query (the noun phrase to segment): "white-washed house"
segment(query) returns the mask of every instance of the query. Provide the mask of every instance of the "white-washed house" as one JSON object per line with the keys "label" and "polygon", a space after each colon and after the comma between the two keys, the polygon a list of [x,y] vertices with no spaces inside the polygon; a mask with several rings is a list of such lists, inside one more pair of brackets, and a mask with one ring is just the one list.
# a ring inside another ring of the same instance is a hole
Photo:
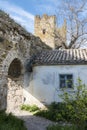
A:
{"label": "white-washed house", "polygon": [[[61,100],[60,96],[57,95],[60,95],[62,92],[62,88],[65,88],[67,85],[66,91],[72,93],[76,91],[76,87],[75,86],[77,82],[78,77],[79,78],[81,79],[83,83],[87,84],[87,49],[71,49],[69,50],[62,50],[44,51],[40,52],[33,61],[32,68],[32,72],[27,72],[26,71],[24,81],[25,79],[24,85],[24,89],[23,93],[25,98],[24,103],[29,104],[36,104],[40,106],[43,104],[49,104],[52,102],[60,102]],[[29,64],[28,67],[29,69]],[[67,82],[68,81],[70,82]]]}

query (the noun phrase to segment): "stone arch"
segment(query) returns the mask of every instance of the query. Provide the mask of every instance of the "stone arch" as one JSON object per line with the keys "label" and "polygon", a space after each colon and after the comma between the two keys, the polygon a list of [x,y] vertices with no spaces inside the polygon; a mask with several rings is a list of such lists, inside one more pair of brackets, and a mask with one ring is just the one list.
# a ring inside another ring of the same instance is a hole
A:
{"label": "stone arch", "polygon": [[7,76],[8,76],[8,73],[9,67],[16,58],[21,64],[21,68],[22,67],[21,73],[24,73],[25,69],[24,71],[25,67],[24,69],[24,59],[21,53],[14,50],[11,50],[7,55],[4,61],[3,62],[2,70],[4,70],[3,73],[4,74]]}
{"label": "stone arch", "polygon": [[6,83],[4,84],[7,84],[7,96],[6,94],[7,100],[6,98],[7,104],[6,102],[7,106],[6,106],[8,111],[10,111],[14,110],[19,107],[22,103],[23,97],[23,78],[24,74],[23,76],[24,72],[24,61],[23,57],[21,53],[14,50],[13,50],[9,52],[6,57],[4,61],[3,60],[3,65],[2,69],[4,70],[3,73],[5,79],[6,77]]}

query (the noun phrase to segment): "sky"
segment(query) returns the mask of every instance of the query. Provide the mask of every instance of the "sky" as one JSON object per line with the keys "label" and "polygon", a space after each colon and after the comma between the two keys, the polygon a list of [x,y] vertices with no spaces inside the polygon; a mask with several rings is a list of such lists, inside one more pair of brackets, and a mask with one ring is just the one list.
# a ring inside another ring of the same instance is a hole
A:
{"label": "sky", "polygon": [[9,14],[10,16],[11,17],[17,22],[23,26],[26,30],[32,33],[34,32],[34,16],[36,15],[40,15],[42,16],[43,14],[54,15],[56,11],[55,11],[57,7],[58,3],[59,5],[60,3],[59,1],[61,0],[0,0],[0,9],[3,10]]}
{"label": "sky", "polygon": [[[0,0],[0,9],[3,10],[11,16],[9,17],[11,17],[17,22],[23,26],[28,32],[34,33],[34,17],[35,15],[39,15],[42,16],[43,14],[54,15],[55,15],[58,9],[61,8],[62,4],[63,5],[64,0],[4,0]],[[80,1],[85,1],[83,0],[69,0],[65,0],[68,4],[68,2],[72,3],[70,2],[74,3],[77,7],[79,5]],[[66,13],[66,10],[63,11]],[[86,15],[87,17],[87,13],[86,11]],[[77,1],[77,5],[76,2],[76,1]],[[84,14],[85,16],[85,13]],[[59,17],[58,18],[59,20]],[[61,20],[61,17],[60,18]]]}

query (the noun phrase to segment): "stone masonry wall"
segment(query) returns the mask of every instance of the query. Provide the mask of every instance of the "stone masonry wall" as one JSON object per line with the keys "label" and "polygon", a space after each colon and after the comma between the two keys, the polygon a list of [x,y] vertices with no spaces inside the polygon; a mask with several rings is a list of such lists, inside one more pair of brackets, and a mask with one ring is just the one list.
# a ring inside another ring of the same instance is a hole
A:
{"label": "stone masonry wall", "polygon": [[35,30],[35,35],[40,37],[42,40],[44,42],[52,48],[55,48],[54,40],[55,42],[55,40],[53,36],[55,27],[56,25],[56,17],[54,16],[48,16],[44,14],[42,17],[42,18],[39,16],[35,16],[35,28],[34,26]]}
{"label": "stone masonry wall", "polygon": [[[30,33],[29,33],[12,19],[9,16],[9,15],[4,12],[0,10],[0,109],[6,108],[8,106],[9,102],[8,103],[9,97],[9,93],[10,95],[10,97],[14,99],[14,94],[11,93],[18,93],[19,93],[19,98],[20,97],[22,91],[23,84],[21,85],[21,82],[18,78],[17,82],[20,82],[18,86],[19,86],[21,86],[21,90],[20,89],[20,87],[17,87],[15,83],[15,87],[14,85],[12,92],[11,90],[14,82],[12,79],[8,79],[8,70],[10,65],[15,58],[19,59],[22,65],[22,70],[21,75],[23,79],[24,73],[26,70],[26,66],[27,60],[29,60],[31,56],[35,55],[37,52],[42,50],[43,49],[50,49],[50,47],[49,47],[43,43],[40,39],[41,38],[36,37]],[[20,100],[16,102],[20,102],[21,99],[18,99]],[[15,92],[16,91],[18,91],[19,92]],[[14,107],[13,105],[12,107]]]}
{"label": "stone masonry wall", "polygon": [[17,109],[21,106],[23,97],[23,89],[22,91],[23,82],[22,77],[18,80],[14,79],[14,80],[10,78],[8,78],[8,91],[7,102],[8,100],[7,105],[7,110],[9,111]]}

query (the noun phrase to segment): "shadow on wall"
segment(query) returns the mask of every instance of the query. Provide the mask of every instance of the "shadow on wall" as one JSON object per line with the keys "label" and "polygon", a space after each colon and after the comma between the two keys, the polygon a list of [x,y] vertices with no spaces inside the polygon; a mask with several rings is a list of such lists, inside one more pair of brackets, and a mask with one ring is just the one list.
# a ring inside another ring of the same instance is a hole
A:
{"label": "shadow on wall", "polygon": [[[24,77],[24,84],[23,97],[24,95],[23,99],[23,103],[26,104],[32,105],[36,105],[41,108],[46,108],[46,104],[47,106],[46,102],[42,101],[42,99],[37,97],[34,92],[35,92],[34,86],[34,82],[33,79],[34,81],[33,76],[33,69],[32,72],[26,71]],[[41,96],[39,94],[38,92],[38,96]],[[41,90],[36,90],[39,91]]]}

